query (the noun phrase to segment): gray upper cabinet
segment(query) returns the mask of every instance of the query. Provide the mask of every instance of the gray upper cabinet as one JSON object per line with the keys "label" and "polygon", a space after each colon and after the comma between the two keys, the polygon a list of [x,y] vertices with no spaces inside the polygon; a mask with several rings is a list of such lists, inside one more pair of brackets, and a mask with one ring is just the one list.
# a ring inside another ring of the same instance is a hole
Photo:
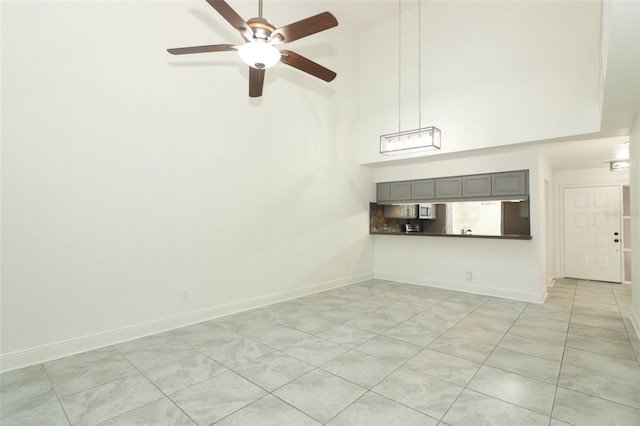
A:
{"label": "gray upper cabinet", "polygon": [[417,180],[411,182],[411,196],[412,200],[432,200],[435,196],[435,183],[434,179],[427,179],[425,180]]}
{"label": "gray upper cabinet", "polygon": [[504,198],[508,199],[527,198],[529,191],[528,170],[506,172],[425,179],[406,181],[386,182],[377,184],[377,202],[384,204],[403,204],[424,202],[453,201],[463,198],[471,200],[493,199],[494,200]]}
{"label": "gray upper cabinet", "polygon": [[377,183],[377,203],[385,203],[406,202],[411,201],[411,181],[404,181],[400,182],[393,182]]}
{"label": "gray upper cabinet", "polygon": [[462,193],[463,197],[487,197],[492,195],[492,180],[490,174],[483,174],[485,175],[480,175],[462,176]]}
{"label": "gray upper cabinet", "polygon": [[496,196],[509,196],[528,195],[528,171],[526,170],[519,171],[498,173],[496,173],[491,175],[492,179],[492,188],[491,195]]}
{"label": "gray upper cabinet", "polygon": [[439,178],[435,179],[435,193],[436,199],[441,199],[462,198],[462,177],[451,177],[449,178]]}
{"label": "gray upper cabinet", "polygon": [[391,196],[391,201],[407,201],[411,200],[411,181],[406,181],[402,182],[392,182],[390,190]]}
{"label": "gray upper cabinet", "polygon": [[391,184],[389,183],[378,183],[377,186],[377,201],[379,202],[390,201],[391,198],[390,193],[390,188]]}

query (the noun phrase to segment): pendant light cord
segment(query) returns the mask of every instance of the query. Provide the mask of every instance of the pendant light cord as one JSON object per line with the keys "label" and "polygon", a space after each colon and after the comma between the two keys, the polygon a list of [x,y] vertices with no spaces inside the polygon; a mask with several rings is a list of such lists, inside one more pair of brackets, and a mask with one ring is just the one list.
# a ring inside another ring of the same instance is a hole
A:
{"label": "pendant light cord", "polygon": [[[402,75],[401,56],[402,43],[401,42],[401,35],[402,31],[401,18],[402,11],[401,4],[401,0],[398,0],[398,65],[398,133],[401,133],[401,98],[402,100],[401,93],[402,89],[401,82]],[[421,0],[418,0],[418,129],[422,128],[421,122],[422,122],[421,82],[422,78],[422,67],[421,54],[422,50],[421,43]]]}
{"label": "pendant light cord", "polygon": [[419,124],[418,128],[420,129],[422,128],[421,121],[422,116],[421,101],[421,49],[421,0],[418,0],[418,98],[419,96],[418,105]]}
{"label": "pendant light cord", "polygon": [[401,66],[401,50],[402,46],[401,41],[401,29],[402,31],[401,22],[401,0],[398,0],[398,31],[399,35],[398,38],[398,133],[402,132],[401,131],[401,73],[402,69]]}

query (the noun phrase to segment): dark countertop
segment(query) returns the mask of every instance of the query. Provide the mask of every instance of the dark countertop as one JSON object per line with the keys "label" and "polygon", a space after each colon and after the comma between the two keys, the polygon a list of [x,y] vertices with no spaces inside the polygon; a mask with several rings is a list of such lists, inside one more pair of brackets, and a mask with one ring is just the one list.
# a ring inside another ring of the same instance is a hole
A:
{"label": "dark countertop", "polygon": [[527,240],[531,240],[533,236],[527,235],[492,235],[494,236],[486,235],[475,235],[449,234],[435,233],[413,232],[405,232],[383,231],[370,231],[370,235],[389,235],[412,236],[442,237],[464,238],[485,239],[496,239]]}

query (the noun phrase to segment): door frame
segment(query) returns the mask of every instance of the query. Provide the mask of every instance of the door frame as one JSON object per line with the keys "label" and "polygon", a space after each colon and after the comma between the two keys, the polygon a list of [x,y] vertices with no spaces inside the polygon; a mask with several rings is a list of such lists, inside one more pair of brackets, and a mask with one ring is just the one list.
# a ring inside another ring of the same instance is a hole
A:
{"label": "door frame", "polygon": [[[559,206],[559,218],[560,228],[558,233],[559,237],[560,253],[560,276],[566,277],[565,270],[565,225],[564,221],[565,213],[565,189],[580,188],[617,187],[620,193],[619,204],[617,211],[620,228],[622,230],[622,212],[623,207],[622,202],[622,190],[623,184],[613,183],[611,184],[575,184],[559,186],[560,193],[559,196],[560,201]],[[617,266],[620,268],[621,277],[624,278],[623,250],[621,248]],[[623,247],[624,241],[621,241],[621,247]],[[620,233],[622,238],[622,231]]]}

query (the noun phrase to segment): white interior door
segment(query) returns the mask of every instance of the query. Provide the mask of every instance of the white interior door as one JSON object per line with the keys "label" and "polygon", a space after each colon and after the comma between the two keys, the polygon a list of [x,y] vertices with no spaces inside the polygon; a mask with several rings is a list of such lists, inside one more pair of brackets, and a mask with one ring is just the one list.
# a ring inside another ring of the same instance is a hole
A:
{"label": "white interior door", "polygon": [[621,282],[621,248],[620,188],[615,186],[601,186],[603,187],[564,188],[564,245],[565,277],[612,282]]}

